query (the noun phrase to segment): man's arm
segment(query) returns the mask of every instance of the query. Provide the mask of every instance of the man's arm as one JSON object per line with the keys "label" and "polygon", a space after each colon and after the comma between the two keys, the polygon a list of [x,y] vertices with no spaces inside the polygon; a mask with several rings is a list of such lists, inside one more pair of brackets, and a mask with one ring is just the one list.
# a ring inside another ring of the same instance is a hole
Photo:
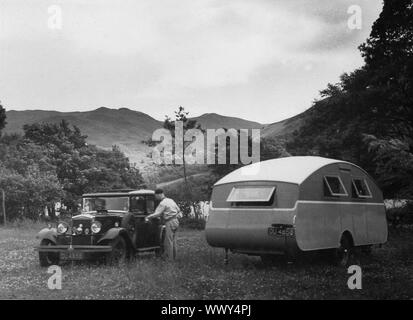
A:
{"label": "man's arm", "polygon": [[165,208],[165,206],[161,203],[160,202],[156,209],[154,213],[147,216],[146,219],[148,220],[153,218],[160,217],[162,214]]}

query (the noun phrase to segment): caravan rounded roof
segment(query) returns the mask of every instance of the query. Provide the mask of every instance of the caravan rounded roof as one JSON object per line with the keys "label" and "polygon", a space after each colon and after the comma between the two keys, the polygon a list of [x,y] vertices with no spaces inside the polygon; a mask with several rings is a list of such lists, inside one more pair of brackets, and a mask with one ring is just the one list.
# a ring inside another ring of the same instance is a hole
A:
{"label": "caravan rounded roof", "polygon": [[351,163],[339,160],[313,156],[294,156],[292,157],[278,158],[255,163],[235,170],[219,180],[215,185],[219,185],[227,183],[246,181],[282,181],[296,184],[300,184],[314,172],[327,165],[334,163],[344,163],[351,164]]}

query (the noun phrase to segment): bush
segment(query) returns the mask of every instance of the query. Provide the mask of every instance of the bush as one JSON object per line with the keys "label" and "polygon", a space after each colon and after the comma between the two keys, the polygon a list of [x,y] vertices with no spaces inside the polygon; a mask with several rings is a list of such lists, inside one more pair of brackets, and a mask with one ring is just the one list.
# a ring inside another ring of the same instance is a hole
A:
{"label": "bush", "polygon": [[180,222],[180,226],[184,228],[190,229],[201,230],[205,230],[206,220],[203,218],[184,217],[179,220]]}
{"label": "bush", "polygon": [[395,227],[405,225],[413,225],[413,201],[408,201],[404,206],[387,209],[386,212],[387,219],[390,225]]}

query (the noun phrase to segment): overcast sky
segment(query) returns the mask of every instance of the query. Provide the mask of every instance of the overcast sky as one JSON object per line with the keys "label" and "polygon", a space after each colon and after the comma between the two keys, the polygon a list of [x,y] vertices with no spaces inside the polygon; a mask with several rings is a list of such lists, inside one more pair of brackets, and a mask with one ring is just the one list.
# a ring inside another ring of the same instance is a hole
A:
{"label": "overcast sky", "polygon": [[[328,82],[337,82],[341,73],[351,71],[362,65],[362,59],[357,48],[369,35],[372,23],[378,18],[382,5],[380,0],[132,0],[66,0],[62,1],[24,0],[0,0],[0,100],[7,110],[43,109],[63,111],[90,110],[103,106],[114,108],[126,107],[144,112],[160,120],[182,104],[193,116],[212,112],[249,119],[263,123],[275,122],[297,114],[308,108]],[[352,30],[346,24],[351,15],[347,11],[351,5],[359,5],[362,10],[362,29]],[[62,10],[62,29],[52,29],[47,26],[52,13],[48,13],[48,7],[58,4]]]}

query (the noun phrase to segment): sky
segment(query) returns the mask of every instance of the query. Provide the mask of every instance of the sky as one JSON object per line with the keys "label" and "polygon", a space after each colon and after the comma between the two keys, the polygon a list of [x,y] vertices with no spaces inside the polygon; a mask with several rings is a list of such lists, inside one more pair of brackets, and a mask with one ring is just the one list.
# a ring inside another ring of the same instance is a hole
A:
{"label": "sky", "polygon": [[[309,108],[327,84],[337,82],[342,73],[352,71],[362,65],[363,61],[357,48],[369,35],[372,24],[378,17],[382,8],[381,0],[138,0],[0,0],[0,101],[7,110],[22,110],[35,109],[65,111],[86,111],[101,107],[118,108],[124,107],[147,113],[161,121],[181,104],[194,117],[208,112],[238,117],[262,123],[272,123],[295,115]],[[349,28],[348,21],[354,22],[354,11],[347,11],[356,4],[361,10],[361,29]]]}

